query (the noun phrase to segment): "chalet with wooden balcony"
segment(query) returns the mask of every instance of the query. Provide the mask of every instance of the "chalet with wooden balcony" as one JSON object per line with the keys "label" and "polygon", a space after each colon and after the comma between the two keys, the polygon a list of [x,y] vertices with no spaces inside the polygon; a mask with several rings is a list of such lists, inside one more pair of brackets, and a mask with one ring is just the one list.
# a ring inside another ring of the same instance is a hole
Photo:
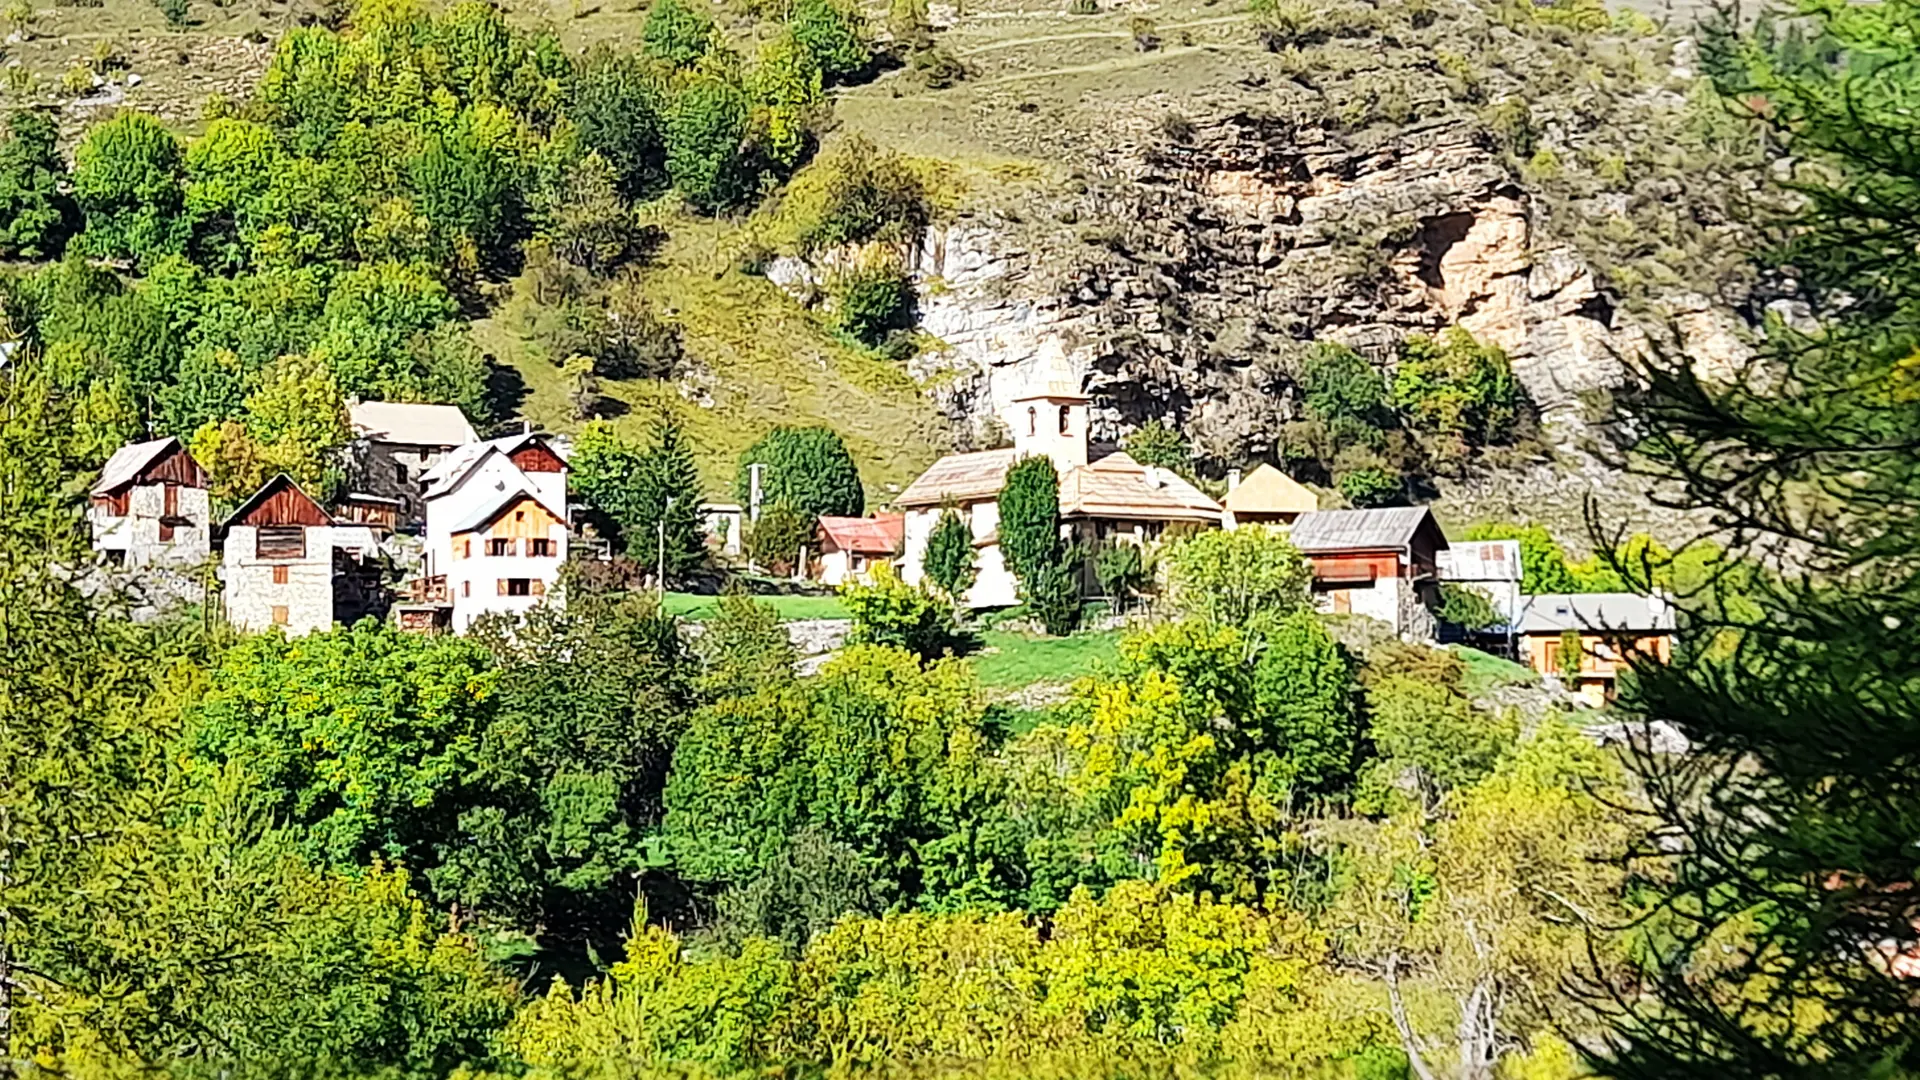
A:
{"label": "chalet with wooden balcony", "polygon": [[168,438],[123,446],[111,456],[91,492],[89,511],[93,548],[110,562],[125,566],[188,565],[201,562],[209,554],[211,524],[207,474],[177,438]]}

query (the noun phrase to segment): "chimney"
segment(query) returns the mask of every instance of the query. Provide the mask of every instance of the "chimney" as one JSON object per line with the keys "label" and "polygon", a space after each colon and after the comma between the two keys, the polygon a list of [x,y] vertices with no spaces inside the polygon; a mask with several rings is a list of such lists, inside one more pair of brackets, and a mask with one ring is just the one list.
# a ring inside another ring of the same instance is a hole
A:
{"label": "chimney", "polygon": [[1149,465],[1143,467],[1145,481],[1148,487],[1157,489],[1163,486],[1163,479],[1159,467]]}
{"label": "chimney", "polygon": [[1227,475],[1227,490],[1232,491],[1238,487],[1242,479],[1242,471],[1238,468],[1230,469]]}

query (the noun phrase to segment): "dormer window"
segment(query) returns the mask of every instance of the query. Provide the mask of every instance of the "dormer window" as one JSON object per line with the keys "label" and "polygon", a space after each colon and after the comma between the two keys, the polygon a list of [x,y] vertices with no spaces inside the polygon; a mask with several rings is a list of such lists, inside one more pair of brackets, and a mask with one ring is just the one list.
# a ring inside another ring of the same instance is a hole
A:
{"label": "dormer window", "polygon": [[1035,407],[1030,406],[1027,411],[1027,418],[1029,422],[1029,437],[1037,436],[1037,411]]}
{"label": "dormer window", "polygon": [[1059,409],[1059,434],[1064,435],[1070,434],[1071,407],[1063,404]]}

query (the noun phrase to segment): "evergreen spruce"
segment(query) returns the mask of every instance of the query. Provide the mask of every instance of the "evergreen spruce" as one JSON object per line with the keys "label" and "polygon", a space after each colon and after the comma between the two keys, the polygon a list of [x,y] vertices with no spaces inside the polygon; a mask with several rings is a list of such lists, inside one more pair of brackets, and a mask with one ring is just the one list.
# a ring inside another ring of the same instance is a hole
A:
{"label": "evergreen spruce", "polygon": [[947,596],[956,600],[971,586],[975,576],[972,530],[952,507],[943,510],[928,540],[923,563],[926,575]]}

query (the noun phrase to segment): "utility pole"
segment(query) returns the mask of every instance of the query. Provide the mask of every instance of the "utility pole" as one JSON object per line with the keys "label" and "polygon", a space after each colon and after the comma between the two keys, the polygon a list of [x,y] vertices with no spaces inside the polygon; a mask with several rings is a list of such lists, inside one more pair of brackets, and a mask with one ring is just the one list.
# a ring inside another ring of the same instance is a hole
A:
{"label": "utility pole", "polygon": [[763,463],[755,462],[749,464],[750,490],[749,494],[748,517],[749,521],[757,521],[760,514],[762,499],[762,472],[765,467]]}

